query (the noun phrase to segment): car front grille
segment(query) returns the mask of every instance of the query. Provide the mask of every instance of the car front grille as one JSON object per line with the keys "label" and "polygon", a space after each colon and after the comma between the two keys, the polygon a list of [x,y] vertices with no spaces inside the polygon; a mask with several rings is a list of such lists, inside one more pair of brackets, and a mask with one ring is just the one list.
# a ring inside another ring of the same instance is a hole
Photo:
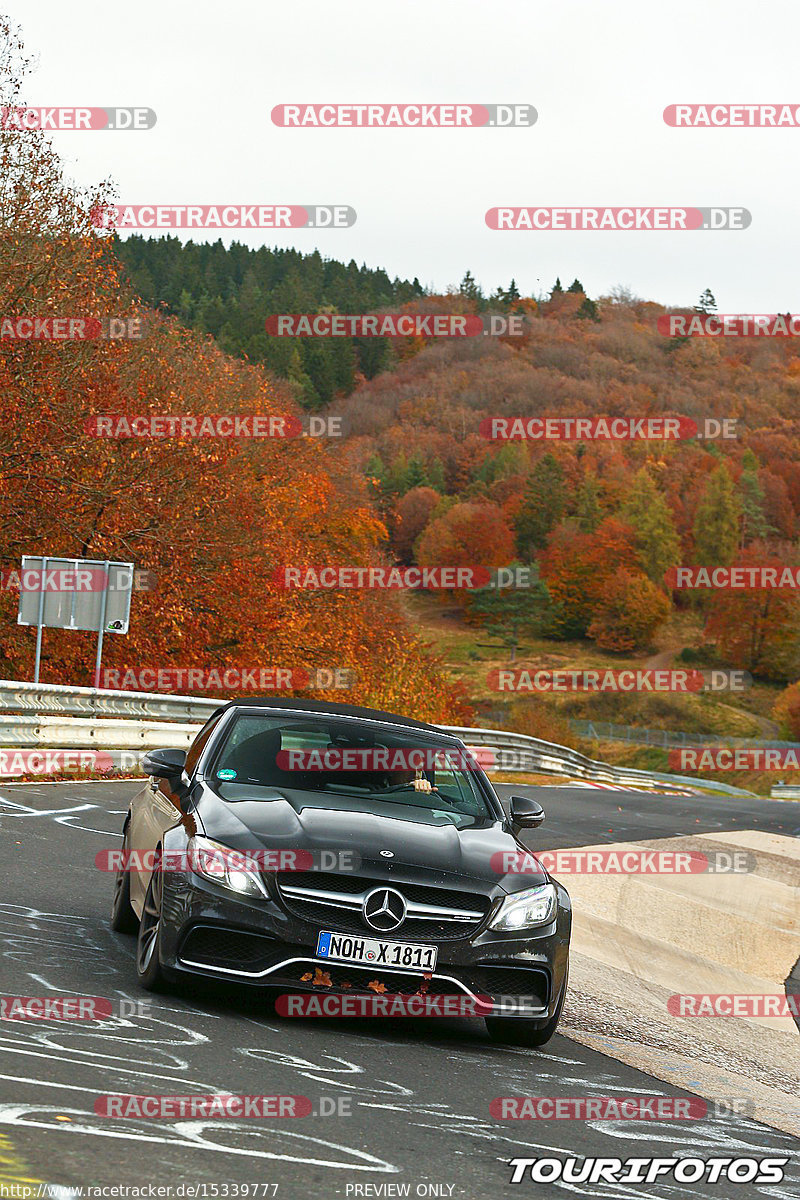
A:
{"label": "car front grille", "polygon": [[[401,883],[368,877],[320,872],[284,872],[277,875],[279,894],[289,912],[318,926],[346,933],[363,934],[394,940],[425,941],[457,940],[471,936],[483,922],[491,904],[487,897],[439,887]],[[374,889],[388,887],[402,895],[406,904],[407,914],[402,924],[395,929],[379,930],[368,924],[361,913],[365,897]]]}
{"label": "car front grille", "polygon": [[[233,928],[200,924],[193,926],[184,938],[178,954],[179,961],[185,965],[252,979],[292,992],[303,991],[356,994],[375,991],[368,986],[370,979],[380,981],[388,993],[410,996],[423,992],[428,995],[469,994],[501,1004],[536,1008],[546,1006],[552,982],[548,969],[509,965],[502,961],[484,960],[469,966],[441,965],[424,983],[421,973],[318,960],[308,946],[290,945],[274,938]],[[313,981],[322,972],[318,984]]]}

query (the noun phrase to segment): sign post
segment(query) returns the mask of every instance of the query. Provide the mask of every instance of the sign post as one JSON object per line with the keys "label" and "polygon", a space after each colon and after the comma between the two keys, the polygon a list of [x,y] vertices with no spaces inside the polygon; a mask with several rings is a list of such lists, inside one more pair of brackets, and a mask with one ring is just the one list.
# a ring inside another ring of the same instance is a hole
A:
{"label": "sign post", "polygon": [[[39,601],[37,619],[37,634],[35,656],[35,669],[34,682],[38,683],[39,679],[42,639],[44,604],[44,588],[42,588],[39,595]],[[46,557],[42,559],[43,566],[42,570],[45,574],[48,559]],[[20,589],[20,611],[21,613],[22,602],[21,598],[22,590],[22,586]]]}
{"label": "sign post", "polygon": [[[100,683],[100,674],[101,660],[107,608],[108,589],[106,588],[102,595],[100,619],[98,629],[98,636],[94,677],[94,687],[99,689]],[[110,563],[106,559],[104,566],[106,577],[108,580]],[[131,566],[131,577],[132,575],[132,564]]]}
{"label": "sign post", "polygon": [[128,633],[134,573],[134,564],[125,562],[59,558],[47,556],[23,556],[20,583],[18,624],[37,627],[34,682],[39,683],[43,627],[91,631],[98,633],[93,686],[99,687],[104,632]]}

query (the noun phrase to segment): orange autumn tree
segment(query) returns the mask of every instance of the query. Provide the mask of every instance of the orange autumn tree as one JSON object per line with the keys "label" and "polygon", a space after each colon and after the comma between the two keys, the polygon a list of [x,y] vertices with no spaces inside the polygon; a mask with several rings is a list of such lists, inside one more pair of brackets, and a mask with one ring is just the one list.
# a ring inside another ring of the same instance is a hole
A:
{"label": "orange autumn tree", "polygon": [[640,572],[632,573],[621,567],[607,582],[603,594],[587,632],[588,636],[604,649],[619,652],[638,652],[648,649],[656,631],[668,618],[670,611],[669,601],[662,591]]}
{"label": "orange autumn tree", "polygon": [[800,741],[800,683],[794,682],[787,687],[779,696],[772,710],[772,715],[779,724],[781,736],[793,741]]}
{"label": "orange autumn tree", "polygon": [[[514,560],[514,542],[512,532],[501,509],[496,504],[467,502],[454,505],[430,521],[418,538],[415,548],[417,563],[423,567],[475,567],[494,568],[508,565]],[[470,592],[462,589],[445,593],[463,607],[469,603]]]}
{"label": "orange autumn tree", "polygon": [[412,489],[403,496],[397,504],[392,539],[394,547],[401,561],[408,564],[413,560],[413,548],[417,537],[421,534],[442,498],[436,490],[426,485]]}
{"label": "orange autumn tree", "polygon": [[[156,589],[134,594],[129,635],[105,638],[104,666],[119,669],[149,667],[352,667],[357,679],[355,692],[316,694],[404,710],[423,719],[460,721],[470,716],[461,694],[412,633],[393,595],[384,593],[285,591],[272,581],[276,567],[294,563],[371,565],[381,563],[386,531],[372,506],[363,481],[354,476],[339,447],[313,439],[103,438],[92,435],[92,417],[110,414],[299,414],[292,399],[261,370],[220,353],[213,343],[146,309],[125,286],[110,242],[91,222],[92,208],[114,199],[107,185],[86,193],[69,184],[47,139],[35,131],[0,130],[0,317],[144,317],[145,335],[141,340],[42,341],[0,340],[0,517],[4,534],[1,567],[13,568],[25,553],[124,559],[154,573]],[[42,679],[55,682],[89,683],[93,636],[49,629],[44,636]],[[16,625],[17,594],[0,591],[0,669],[7,678],[29,678],[33,659],[33,632]],[[0,104],[20,105],[26,58],[14,29],[0,20]]]}
{"label": "orange autumn tree", "polygon": [[552,627],[556,636],[567,638],[587,636],[592,623],[598,615],[611,580],[621,571],[634,578],[646,578],[640,568],[633,529],[613,518],[606,518],[593,533],[583,533],[568,524],[558,526],[551,535],[547,547],[539,559],[541,575],[547,585],[553,606]]}
{"label": "orange autumn tree", "polygon": [[424,567],[441,565],[498,567],[510,563],[514,557],[513,535],[501,509],[496,504],[467,502],[454,505],[441,515],[431,520],[420,536],[416,548],[417,562]]}
{"label": "orange autumn tree", "polygon": [[[705,633],[707,638],[716,642],[719,655],[734,667],[743,668],[758,676],[784,682],[795,678],[800,670],[800,602],[795,588],[783,589],[714,590],[710,593]],[[788,565],[797,571],[796,554],[775,555],[767,553],[755,543],[737,557],[736,566],[768,566],[779,570]]]}

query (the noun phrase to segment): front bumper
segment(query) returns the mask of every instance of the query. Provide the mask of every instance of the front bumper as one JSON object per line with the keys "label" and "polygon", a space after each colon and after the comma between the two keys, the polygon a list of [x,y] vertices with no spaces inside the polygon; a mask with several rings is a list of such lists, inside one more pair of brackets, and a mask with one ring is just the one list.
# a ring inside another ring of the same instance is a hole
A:
{"label": "front bumper", "polygon": [[[327,926],[297,917],[284,909],[279,899],[259,900],[241,897],[193,874],[165,874],[160,945],[162,967],[172,976],[202,976],[291,993],[351,994],[368,991],[368,982],[378,979],[389,993],[410,996],[416,994],[424,975],[402,969],[337,963],[316,957],[318,933]],[[569,895],[555,880],[559,905],[553,922],[523,933],[502,934],[483,926],[469,936],[445,941],[427,940],[438,947],[438,964],[427,985],[427,995],[452,995],[471,998],[475,1015],[516,1016],[546,1023],[555,1013],[566,979],[571,919]],[[332,983],[322,989],[301,978],[318,967],[327,973]],[[393,941],[420,941],[419,937],[404,938],[401,932],[384,936]]]}

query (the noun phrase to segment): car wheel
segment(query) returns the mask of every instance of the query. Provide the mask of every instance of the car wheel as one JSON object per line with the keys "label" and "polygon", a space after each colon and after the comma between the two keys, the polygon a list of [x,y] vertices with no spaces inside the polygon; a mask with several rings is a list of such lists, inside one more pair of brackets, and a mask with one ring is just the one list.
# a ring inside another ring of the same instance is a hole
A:
{"label": "car wheel", "polygon": [[155,991],[161,990],[166,982],[159,959],[163,890],[163,876],[160,866],[160,855],[157,855],[154,869],[147,888],[138,935],[136,959],[136,965],[139,981],[146,990]]}
{"label": "car wheel", "polygon": [[568,974],[567,970],[558,1004],[552,1018],[543,1025],[530,1019],[524,1018],[508,1017],[484,1018],[487,1031],[492,1041],[500,1044],[535,1047],[541,1047],[551,1040],[557,1029],[561,1016],[567,990]]}
{"label": "car wheel", "polygon": [[[136,933],[139,927],[139,921],[130,903],[130,871],[124,867],[118,869],[115,875],[114,886],[114,892],[112,901],[110,923],[112,930],[130,935]],[[123,863],[127,860],[129,848],[128,827],[126,822],[122,843]]]}

